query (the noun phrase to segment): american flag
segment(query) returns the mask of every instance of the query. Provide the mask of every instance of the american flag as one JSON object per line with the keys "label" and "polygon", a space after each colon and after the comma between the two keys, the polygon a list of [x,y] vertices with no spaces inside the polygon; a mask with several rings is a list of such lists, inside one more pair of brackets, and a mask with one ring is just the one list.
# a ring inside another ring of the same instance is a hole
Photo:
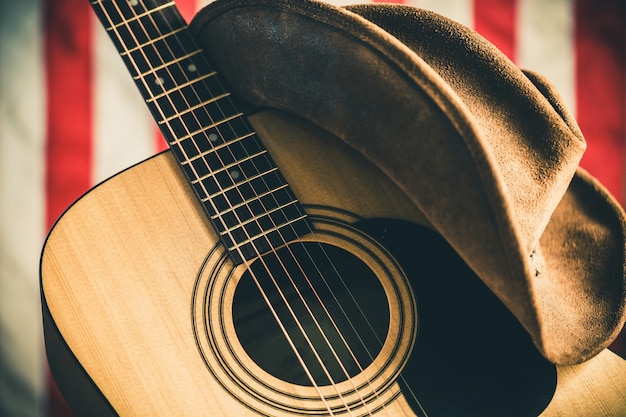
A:
{"label": "american flag", "polygon": [[[47,231],[66,207],[96,183],[164,148],[164,143],[113,46],[94,16],[88,0],[0,0],[0,416],[62,416],[71,415],[51,383],[43,350],[38,271],[40,253]],[[574,114],[588,142],[588,149],[581,164],[597,177],[623,204],[624,192],[624,161],[626,137],[626,3],[622,0],[404,0],[407,4],[435,11],[475,29],[497,46],[520,67],[534,70],[548,77],[555,85]],[[175,0],[187,20],[207,2],[200,0]],[[618,339],[611,349],[626,357],[626,345]],[[333,0],[338,6],[347,2]]]}

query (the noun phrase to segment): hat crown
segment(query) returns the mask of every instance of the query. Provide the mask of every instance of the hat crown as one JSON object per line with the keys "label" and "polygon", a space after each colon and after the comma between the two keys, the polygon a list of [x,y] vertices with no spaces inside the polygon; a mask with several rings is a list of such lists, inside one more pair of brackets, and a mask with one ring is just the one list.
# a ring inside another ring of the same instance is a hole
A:
{"label": "hat crown", "polygon": [[[580,362],[607,346],[624,323],[624,218],[622,210],[595,181],[577,168],[586,145],[580,131],[549,82],[534,74],[522,72],[492,45],[471,30],[431,12],[398,5],[353,6],[348,10],[310,1],[256,0],[214,3],[195,17],[192,27],[211,58],[239,96],[256,105],[281,109],[298,115],[336,135],[376,165],[404,191],[439,232],[524,325],[543,354],[555,363]],[[597,259],[602,267],[589,267],[589,258]]]}

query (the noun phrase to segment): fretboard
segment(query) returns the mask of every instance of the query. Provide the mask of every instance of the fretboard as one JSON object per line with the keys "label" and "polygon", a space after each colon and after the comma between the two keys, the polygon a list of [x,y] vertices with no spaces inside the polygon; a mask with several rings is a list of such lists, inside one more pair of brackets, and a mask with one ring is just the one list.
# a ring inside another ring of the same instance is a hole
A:
{"label": "fretboard", "polygon": [[199,200],[235,263],[241,263],[282,245],[312,230],[308,218],[258,137],[243,114],[237,109],[231,96],[207,61],[173,2],[160,0],[98,0],[91,2],[95,11],[117,48],[157,123]]}

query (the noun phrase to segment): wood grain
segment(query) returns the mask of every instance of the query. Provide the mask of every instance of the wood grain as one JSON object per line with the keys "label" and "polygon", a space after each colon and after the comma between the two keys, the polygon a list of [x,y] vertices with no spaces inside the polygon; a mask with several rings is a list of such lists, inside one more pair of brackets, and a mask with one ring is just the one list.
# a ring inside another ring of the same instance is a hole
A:
{"label": "wood grain", "polygon": [[[129,416],[186,415],[235,416],[256,414],[228,393],[207,369],[192,333],[190,303],[197,277],[207,254],[219,242],[171,154],[165,152],[122,172],[94,189],[74,204],[55,225],[47,240],[41,263],[42,294],[49,313],[45,324],[47,347],[57,381],[75,409],[90,415],[115,413]],[[363,217],[392,217],[428,226],[427,221],[402,192],[383,174],[339,140],[302,122],[272,110],[253,116],[251,120],[291,187],[303,203],[335,207]],[[541,416],[626,416],[626,362],[610,352],[606,351],[582,365],[558,368],[558,386],[553,400]],[[400,394],[384,415],[399,415],[412,410]],[[98,410],[89,409],[99,401]]]}

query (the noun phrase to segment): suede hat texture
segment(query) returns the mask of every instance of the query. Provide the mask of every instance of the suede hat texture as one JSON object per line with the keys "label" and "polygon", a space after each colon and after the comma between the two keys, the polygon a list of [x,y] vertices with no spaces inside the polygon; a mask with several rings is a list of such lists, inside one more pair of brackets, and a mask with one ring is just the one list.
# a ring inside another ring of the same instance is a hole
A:
{"label": "suede hat texture", "polygon": [[520,321],[544,356],[555,364],[582,363],[608,346],[624,326],[626,301],[624,212],[606,190],[578,165],[586,146],[582,133],[550,83],[536,74],[521,71],[491,44],[470,29],[434,13],[407,6],[393,5],[366,5],[343,8],[308,0],[218,0],[197,14],[191,26],[205,52],[234,92],[253,105],[281,109],[302,117],[336,135],[376,165],[408,195],[433,226]]}

